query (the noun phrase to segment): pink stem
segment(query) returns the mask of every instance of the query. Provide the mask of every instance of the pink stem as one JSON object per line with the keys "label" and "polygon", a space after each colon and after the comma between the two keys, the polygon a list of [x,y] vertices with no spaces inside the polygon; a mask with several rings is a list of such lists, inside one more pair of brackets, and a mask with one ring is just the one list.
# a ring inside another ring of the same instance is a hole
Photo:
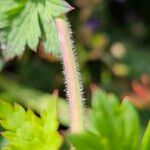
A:
{"label": "pink stem", "polygon": [[83,108],[82,87],[80,81],[79,73],[77,67],[75,56],[73,49],[73,45],[71,39],[71,32],[68,30],[70,29],[66,19],[62,18],[57,18],[56,21],[56,25],[60,42],[60,45],[62,58],[64,69],[64,73],[66,81],[67,95],[69,100],[70,106],[70,110],[71,132],[75,133],[80,132],[84,130],[83,112]]}

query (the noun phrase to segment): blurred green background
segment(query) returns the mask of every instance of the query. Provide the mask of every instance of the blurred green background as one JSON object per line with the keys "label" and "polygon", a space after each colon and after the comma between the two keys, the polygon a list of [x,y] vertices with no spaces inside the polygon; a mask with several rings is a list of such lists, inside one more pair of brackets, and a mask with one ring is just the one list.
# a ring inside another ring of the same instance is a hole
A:
{"label": "blurred green background", "polygon": [[[73,31],[73,37],[77,50],[77,55],[84,85],[84,94],[87,99],[86,104],[90,105],[91,88],[95,87],[103,89],[110,92],[113,92],[122,98],[125,96],[129,96],[132,102],[139,111],[144,125],[147,124],[150,117],[150,18],[149,16],[150,4],[149,0],[140,1],[142,0],[69,0],[67,1],[75,7],[75,10],[69,13],[68,15]],[[0,63],[1,74],[0,77],[0,97],[5,100],[14,100],[18,98],[16,85],[19,85],[19,89],[25,87],[32,90],[38,90],[47,93],[51,93],[58,88],[60,97],[66,98],[65,95],[65,88],[61,62],[53,56],[49,54],[45,54],[42,47],[38,46],[38,54],[28,50],[24,54],[22,58],[17,58],[6,63],[5,64],[1,56]],[[21,99],[29,95],[29,90],[18,97]],[[11,94],[9,92],[13,90]]]}

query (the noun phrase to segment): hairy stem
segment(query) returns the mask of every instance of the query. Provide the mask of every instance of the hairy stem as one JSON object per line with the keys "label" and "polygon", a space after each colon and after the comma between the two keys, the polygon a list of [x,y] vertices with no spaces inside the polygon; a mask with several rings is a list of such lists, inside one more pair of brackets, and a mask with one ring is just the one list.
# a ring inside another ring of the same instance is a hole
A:
{"label": "hairy stem", "polygon": [[71,38],[71,34],[69,26],[67,21],[63,18],[57,18],[56,21],[56,25],[60,42],[60,45],[62,58],[64,69],[64,73],[66,81],[67,95],[69,100],[70,106],[70,114],[71,132],[75,133],[80,132],[84,130],[83,111],[83,106],[82,87],[81,82],[78,71],[77,64],[73,48],[73,46]]}

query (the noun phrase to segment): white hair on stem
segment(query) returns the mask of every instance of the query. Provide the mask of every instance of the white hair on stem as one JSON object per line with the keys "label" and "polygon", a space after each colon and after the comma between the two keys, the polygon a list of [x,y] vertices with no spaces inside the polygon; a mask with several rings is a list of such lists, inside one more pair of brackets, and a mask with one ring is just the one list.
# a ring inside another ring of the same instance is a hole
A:
{"label": "white hair on stem", "polygon": [[59,39],[60,43],[61,54],[61,58],[63,65],[64,70],[63,71],[65,78],[66,89],[68,100],[69,98],[70,110],[70,114],[71,132],[75,133],[80,132],[84,130],[84,113],[83,109],[84,103],[83,105],[84,100],[83,95],[83,88],[81,78],[81,76],[79,72],[79,67],[77,64],[77,60],[74,45],[74,43],[72,39],[72,33],[69,22],[67,20],[65,17],[61,17],[63,18],[58,18],[55,20],[58,34]]}

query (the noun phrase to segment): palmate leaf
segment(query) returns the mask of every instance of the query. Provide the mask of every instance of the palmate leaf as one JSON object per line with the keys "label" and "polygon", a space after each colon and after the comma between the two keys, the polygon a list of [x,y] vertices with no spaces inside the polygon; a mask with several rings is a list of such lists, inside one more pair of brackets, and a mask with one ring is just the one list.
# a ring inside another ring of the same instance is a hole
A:
{"label": "palmate leaf", "polygon": [[118,100],[114,95],[110,94],[109,95],[102,91],[96,91],[93,96],[92,111],[91,109],[89,120],[89,124],[90,124],[85,132],[81,134],[73,135],[69,135],[69,140],[75,147],[78,150],[86,149],[87,150],[128,150],[126,149],[133,150],[137,150],[139,145],[139,122],[137,113],[131,104],[126,100],[123,101],[121,105],[120,105]]}
{"label": "palmate leaf", "polygon": [[0,113],[1,123],[2,127],[6,130],[2,134],[7,141],[8,144],[4,147],[2,147],[2,150],[30,150],[28,149],[37,150],[58,150],[60,147],[62,143],[62,138],[57,131],[58,127],[57,114],[57,104],[56,99],[55,97],[51,97],[50,102],[46,109],[41,112],[41,116],[39,117],[38,117],[30,110],[25,111],[21,106],[16,104],[13,108],[10,104],[0,101]]}
{"label": "palmate leaf", "polygon": [[4,56],[6,60],[12,58],[16,56],[21,56],[23,53],[26,46],[26,45],[30,47],[32,50],[36,51],[40,38],[43,42],[45,47],[45,51],[49,53],[53,53],[54,55],[58,56],[60,51],[59,46],[58,37],[56,29],[54,19],[55,21],[55,18],[66,13],[71,10],[71,7],[65,1],[61,0],[1,0],[0,3],[0,41],[2,45],[3,51]]}

